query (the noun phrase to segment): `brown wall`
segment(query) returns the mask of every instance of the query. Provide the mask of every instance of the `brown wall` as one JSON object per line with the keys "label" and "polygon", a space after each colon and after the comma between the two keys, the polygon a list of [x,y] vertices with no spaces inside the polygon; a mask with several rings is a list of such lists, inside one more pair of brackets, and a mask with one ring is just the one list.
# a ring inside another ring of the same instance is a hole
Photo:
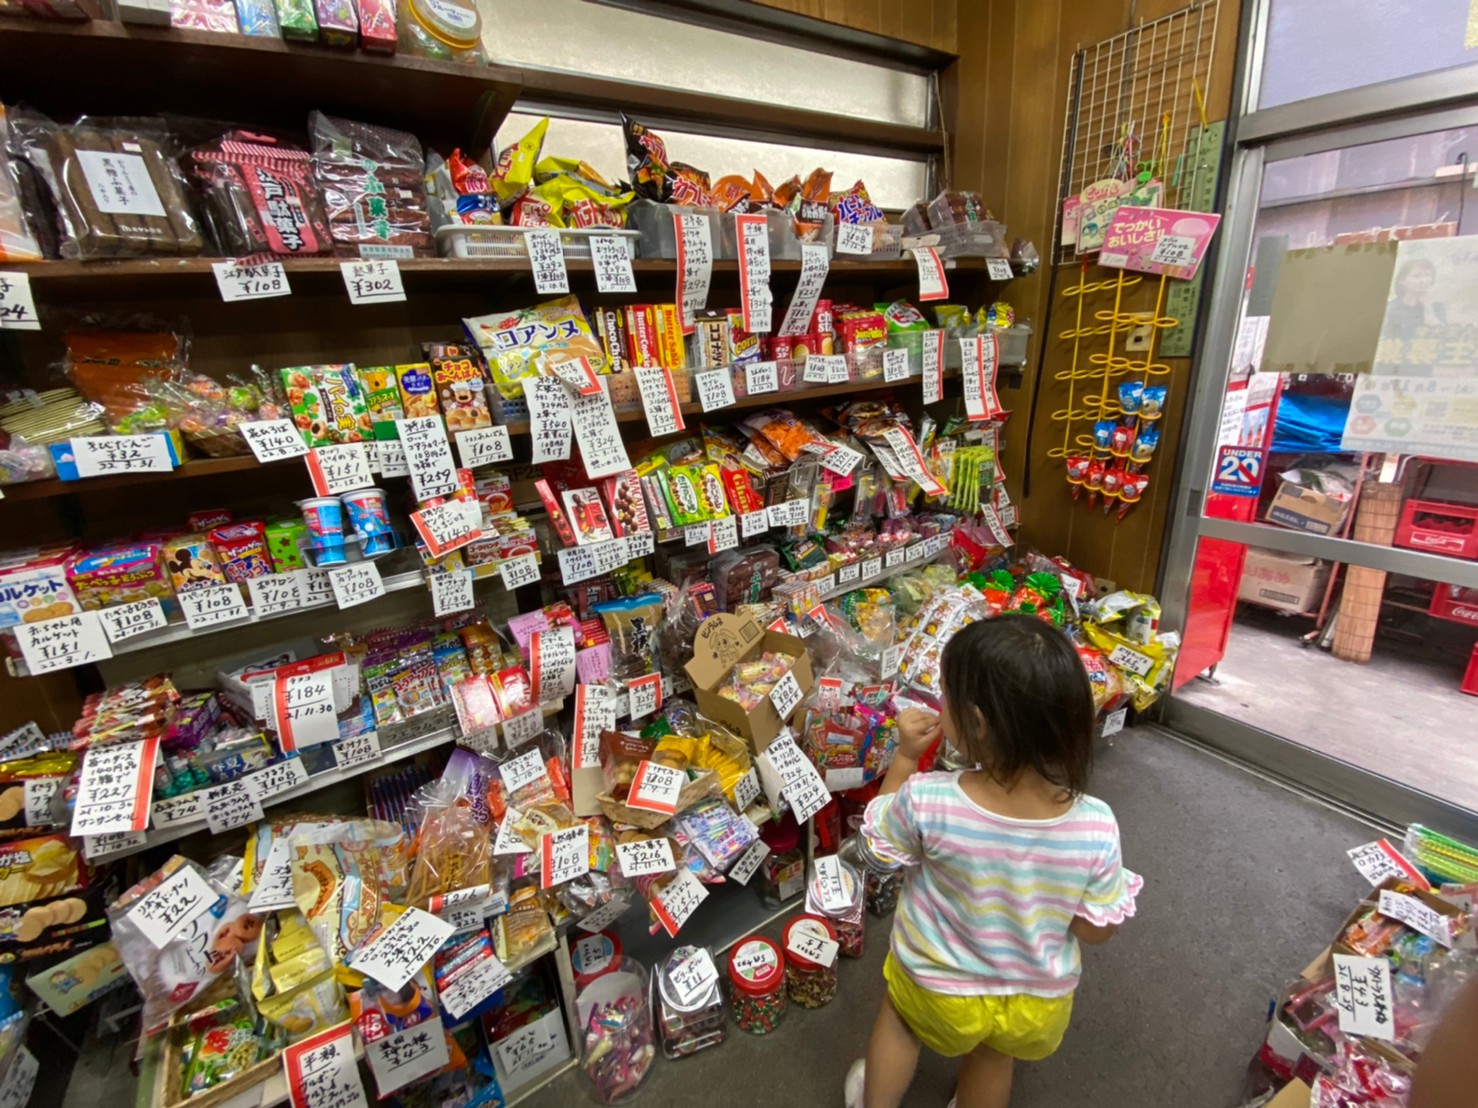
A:
{"label": "brown wall", "polygon": [[[1029,238],[1047,260],[1053,239],[1068,87],[1074,51],[1125,31],[1134,23],[1167,15],[1186,6],[1183,0],[960,0],[956,51],[961,58],[948,72],[944,90],[946,118],[954,121],[951,174],[953,187],[979,189],[997,217],[1006,221],[1011,235]],[[1061,445],[1063,427],[1049,416],[1066,405],[1067,386],[1053,378],[1071,365],[1072,345],[1056,336],[1072,324],[1072,302],[1060,293],[1075,281],[1079,266],[1065,266],[1059,272],[1044,361],[1039,365],[1051,272],[1046,264],[1037,274],[1011,283],[1002,294],[1021,317],[1029,317],[1037,330],[1021,387],[1001,389],[1001,403],[1013,411],[1002,462],[1020,506],[1021,539],[1049,554],[1064,554],[1081,567],[1126,587],[1153,590],[1171,498],[1172,471],[1191,374],[1189,359],[1173,359],[1166,414],[1146,496],[1121,522],[1072,500],[1062,461],[1045,457],[1048,450]],[[1239,13],[1237,0],[1222,0],[1207,110],[1211,120],[1225,118],[1229,106]],[[1151,309],[1156,282],[1147,278],[1125,302],[1126,309]],[[1089,339],[1080,352],[1080,365],[1107,340]],[[1090,266],[1088,281],[1115,276],[1114,272]],[[1077,424],[1073,434],[1091,433],[1091,425]],[[1084,309],[1113,306],[1089,300]],[[1026,477],[1030,495],[1020,495]]]}
{"label": "brown wall", "polygon": [[947,52],[955,52],[957,10],[984,4],[984,0],[852,0],[756,0],[766,6],[816,18]]}

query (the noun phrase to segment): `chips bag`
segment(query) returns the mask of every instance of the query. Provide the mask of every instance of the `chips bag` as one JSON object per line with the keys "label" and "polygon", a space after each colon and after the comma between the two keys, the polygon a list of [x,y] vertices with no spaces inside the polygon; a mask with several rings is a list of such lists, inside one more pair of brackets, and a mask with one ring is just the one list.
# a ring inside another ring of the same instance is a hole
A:
{"label": "chips bag", "polygon": [[511,201],[531,184],[549,120],[545,117],[535,124],[533,128],[516,143],[504,148],[499,155],[489,179],[492,190],[504,205]]}
{"label": "chips bag", "polygon": [[598,373],[608,372],[609,364],[603,348],[591,329],[576,297],[570,295],[534,307],[462,320],[468,335],[482,350],[499,393],[509,400],[522,396],[524,380],[538,374],[545,365],[585,357]]}

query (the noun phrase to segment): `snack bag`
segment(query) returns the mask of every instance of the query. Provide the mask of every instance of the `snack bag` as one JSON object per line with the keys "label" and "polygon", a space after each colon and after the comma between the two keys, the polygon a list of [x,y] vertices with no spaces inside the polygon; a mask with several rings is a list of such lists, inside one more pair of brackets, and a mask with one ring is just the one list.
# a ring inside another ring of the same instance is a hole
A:
{"label": "snack bag", "polygon": [[627,166],[635,193],[640,198],[660,203],[668,200],[668,160],[664,142],[659,136],[623,113],[621,119],[627,154]]}
{"label": "snack bag", "polygon": [[585,357],[598,374],[607,372],[609,364],[603,348],[591,329],[576,297],[566,296],[534,307],[462,320],[467,332],[482,351],[491,372],[494,385],[507,400],[522,397],[524,380],[538,374],[547,364]]}
{"label": "snack bag", "polygon": [[501,151],[492,171],[488,176],[488,183],[500,202],[506,205],[528,188],[533,179],[535,165],[538,160],[549,121],[546,117],[536,123],[532,129],[517,142],[506,147]]}

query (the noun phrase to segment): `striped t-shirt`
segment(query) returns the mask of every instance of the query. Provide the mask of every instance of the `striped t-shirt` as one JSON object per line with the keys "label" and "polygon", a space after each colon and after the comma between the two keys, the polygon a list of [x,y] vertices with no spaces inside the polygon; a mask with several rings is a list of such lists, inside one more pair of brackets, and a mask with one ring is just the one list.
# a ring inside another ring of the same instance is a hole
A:
{"label": "striped t-shirt", "polygon": [[942,993],[1063,997],[1075,991],[1081,968],[1079,944],[1067,929],[1076,915],[1098,925],[1116,924],[1133,915],[1142,878],[1122,867],[1118,826],[1108,804],[1084,795],[1064,815],[1044,820],[1016,819],[992,813],[968,799],[955,772],[913,775],[898,792],[873,799],[866,811],[862,831],[867,849],[883,861],[908,867],[890,941],[893,956],[920,986]]}

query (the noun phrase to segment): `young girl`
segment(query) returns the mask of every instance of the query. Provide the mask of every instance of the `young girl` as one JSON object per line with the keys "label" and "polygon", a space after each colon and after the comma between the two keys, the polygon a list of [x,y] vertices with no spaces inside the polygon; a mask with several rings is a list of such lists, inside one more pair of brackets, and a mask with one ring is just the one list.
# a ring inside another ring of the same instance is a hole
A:
{"label": "young girl", "polygon": [[[959,1108],[1002,1108],[1009,1102],[1014,1060],[1040,1061],[1056,1051],[1066,1030],[1080,970],[1079,945],[1104,943],[1133,912],[1141,878],[1122,867],[1117,824],[1108,805],[1085,794],[1094,736],[1094,711],[1089,683],[1076,651],[1063,633],[1032,617],[1009,616],[967,626],[945,647],[942,664],[942,716],[911,708],[900,715],[898,750],[878,796],[867,808],[861,834],[865,852],[884,865],[908,867],[884,971],[888,986],[866,1053],[847,1074],[847,1108],[897,1108],[914,1075],[921,1043],[946,1056],[961,1058],[956,1098]],[[978,767],[961,773],[918,773],[918,760],[940,735],[953,750]]]}

